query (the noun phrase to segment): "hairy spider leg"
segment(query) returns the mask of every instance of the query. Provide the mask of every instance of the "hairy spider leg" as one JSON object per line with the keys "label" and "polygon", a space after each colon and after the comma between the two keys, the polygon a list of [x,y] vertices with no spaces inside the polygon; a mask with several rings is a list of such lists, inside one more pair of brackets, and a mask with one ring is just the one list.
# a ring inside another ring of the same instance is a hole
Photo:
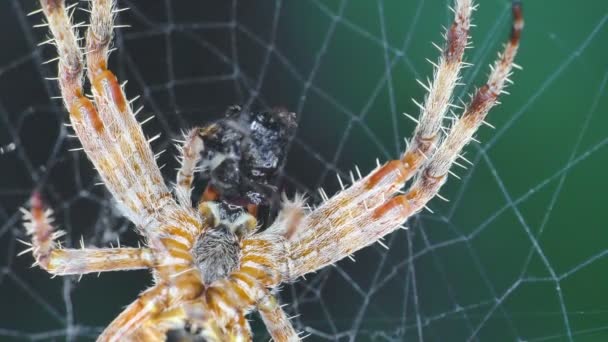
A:
{"label": "hairy spider leg", "polygon": [[510,38],[504,50],[492,68],[488,83],[479,89],[465,109],[463,113],[434,153],[424,165],[408,191],[400,195],[395,195],[411,175],[408,161],[403,159],[390,161],[324,203],[304,219],[303,226],[299,233],[291,242],[289,261],[290,275],[293,279],[340,260],[356,251],[377,241],[387,234],[400,227],[406,220],[425,206],[427,202],[435,196],[445,181],[450,168],[464,146],[469,142],[489,111],[496,103],[511,72],[515,55],[519,44],[523,22],[521,3],[513,2],[513,24]]}
{"label": "hairy spider leg", "polygon": [[[86,39],[86,48],[87,74],[92,85],[93,94],[102,119],[106,123],[111,140],[108,147],[116,149],[115,159],[122,157],[125,171],[132,179],[137,198],[144,204],[142,212],[156,219],[155,224],[150,224],[150,217],[146,219],[147,226],[155,228],[146,233],[151,239],[157,233],[178,235],[184,244],[191,245],[193,238],[202,231],[201,224],[188,202],[179,206],[168,191],[149,145],[149,142],[159,136],[146,141],[141,126],[136,120],[131,105],[127,102],[123,89],[119,85],[116,76],[107,68],[108,48],[112,40],[115,12],[113,0],[99,0],[91,2],[91,17]],[[191,149],[196,150],[202,148],[197,139],[193,138]],[[195,159],[192,165],[186,165],[183,176],[195,171],[188,168],[196,166]],[[193,150],[189,158],[197,158]],[[177,199],[184,200],[183,195]]]}
{"label": "hairy spider leg", "polygon": [[66,233],[53,227],[52,210],[45,208],[39,193],[34,193],[30,201],[31,205],[30,211],[24,210],[25,227],[27,232],[31,237],[30,247],[23,252],[32,252],[35,259],[35,264],[53,275],[81,275],[89,273],[96,273],[110,271],[146,269],[154,266],[154,257],[149,248],[115,248],[93,249],[88,248],[74,249],[61,248],[55,241]]}
{"label": "hairy spider leg", "polygon": [[299,341],[300,337],[296,330],[293,327],[288,317],[280,305],[277,299],[268,291],[267,295],[259,302],[257,307],[261,317],[268,331],[274,342],[282,342]]}
{"label": "hairy spider leg", "polygon": [[504,88],[511,74],[523,27],[523,15],[521,5],[517,0],[513,5],[513,23],[510,38],[495,64],[491,68],[487,83],[478,89],[466,107],[458,121],[454,124],[449,133],[433,157],[421,172],[409,191],[404,195],[406,199],[426,202],[435,196],[441,184],[435,180],[446,177],[450,168],[463,148],[470,142],[490,110],[497,104],[497,100],[500,95],[505,93]]}
{"label": "hairy spider leg", "polygon": [[[94,1],[91,5],[91,24],[86,38],[88,73],[93,89],[95,104],[83,95],[82,83],[83,71],[82,57],[76,33],[63,0],[40,0],[41,5],[56,43],[59,56],[59,84],[71,122],[86,152],[110,191],[130,220],[135,223],[146,238],[151,248],[163,262],[153,268],[159,288],[170,288],[168,300],[152,299],[147,295],[136,300],[129,308],[137,308],[142,301],[153,303],[156,308],[153,312],[160,311],[173,302],[196,297],[202,290],[202,282],[198,273],[191,272],[182,274],[191,268],[192,258],[189,252],[195,237],[206,227],[192,209],[177,206],[163,181],[151,150],[114,74],[107,69],[107,49],[111,39],[114,15],[113,1]],[[99,340],[116,340],[127,335],[140,325],[132,323],[130,319],[139,322],[140,316],[128,313],[135,309],[127,309],[125,313],[120,315],[101,336]]]}
{"label": "hairy spider leg", "polygon": [[[367,177],[366,181],[352,179],[353,185],[333,197],[315,210],[306,220],[306,227],[325,227],[327,238],[322,235],[318,238],[339,241],[341,230],[336,228],[358,215],[369,211],[373,207],[383,202],[408,181],[431,155],[440,136],[441,124],[449,107],[453,91],[459,81],[459,73],[463,66],[464,51],[468,43],[468,35],[473,7],[471,0],[455,0],[454,20],[445,36],[446,42],[437,64],[430,62],[435,66],[433,83],[425,87],[428,91],[424,105],[419,105],[421,114],[410,144],[399,160],[390,161]],[[301,234],[298,242],[294,241],[299,246],[293,253],[293,258],[317,258],[316,252],[303,250],[316,239],[318,231],[308,231]],[[319,265],[325,265],[338,260],[355,251],[352,246],[338,255],[329,254],[322,256],[310,267],[314,269]],[[295,279],[308,269],[305,260],[300,259],[302,270],[293,269]],[[329,241],[319,241],[325,244]]]}
{"label": "hairy spider leg", "polygon": [[468,46],[471,15],[475,8],[470,0],[460,0],[456,2],[454,11],[455,15],[453,23],[444,36],[446,41],[441,55],[437,64],[430,62],[434,67],[434,76],[433,81],[427,81],[426,85],[422,81],[418,81],[428,93],[422,106],[414,100],[421,111],[415,131],[406,150],[401,157],[401,161],[406,172],[405,180],[410,179],[423,163],[432,155],[437,144],[441,140],[442,126],[443,122],[450,107],[459,108],[451,103],[455,87],[459,84],[461,69],[468,65],[463,60],[465,50]]}
{"label": "hairy spider leg", "polygon": [[133,112],[115,75],[107,68],[108,50],[112,40],[114,25],[114,0],[97,0],[90,3],[90,24],[86,33],[86,55],[87,73],[100,117],[104,124],[106,134],[102,137],[103,147],[107,150],[112,151],[109,159],[99,165],[101,174],[116,174],[117,168],[122,171],[122,175],[129,183],[129,191],[134,193],[138,201],[134,210],[141,216],[154,214],[172,202],[173,198],[164,182],[148,142],[145,138],[141,126],[136,120]]}
{"label": "hairy spider leg", "polygon": [[71,123],[82,144],[85,151],[92,161],[110,191],[120,204],[127,217],[137,224],[144,224],[144,218],[139,213],[145,210],[144,204],[137,194],[129,189],[135,187],[128,167],[120,154],[116,152],[106,128],[108,123],[103,121],[96,107],[84,94],[82,86],[83,69],[82,56],[78,42],[76,30],[72,25],[69,15],[63,1],[55,0],[40,0],[42,7],[45,14],[56,45],[59,56],[59,83],[64,103],[70,114]]}
{"label": "hairy spider leg", "polygon": [[439,60],[438,64],[432,63],[435,67],[434,80],[430,85],[424,86],[428,92],[424,105],[419,105],[421,112],[417,127],[407,149],[399,160],[390,161],[381,169],[377,171],[370,183],[377,183],[383,177],[397,171],[399,175],[395,181],[388,184],[389,188],[379,191],[369,191],[363,186],[354,186],[331,199],[334,205],[322,205],[316,209],[314,217],[309,218],[308,224],[312,226],[322,225],[325,218],[331,215],[339,214],[340,209],[336,213],[336,208],[342,208],[342,212],[358,208],[357,210],[367,209],[368,205],[362,202],[363,198],[369,203],[383,202],[387,193],[391,193],[402,187],[404,183],[413,177],[422,164],[430,157],[440,136],[442,122],[449,107],[453,91],[458,83],[460,70],[462,69],[464,52],[467,45],[471,14],[474,8],[470,0],[456,0],[455,5],[453,22],[445,36],[446,42]]}
{"label": "hairy spider leg", "polygon": [[169,290],[166,286],[158,285],[148,289],[139,295],[137,300],[132,303],[117,316],[114,320],[102,333],[96,341],[119,341],[124,340],[126,336],[133,335],[137,337],[138,333],[132,334],[142,328],[146,329],[146,324],[150,322],[151,318],[160,313],[166,307],[166,303],[169,299]]}

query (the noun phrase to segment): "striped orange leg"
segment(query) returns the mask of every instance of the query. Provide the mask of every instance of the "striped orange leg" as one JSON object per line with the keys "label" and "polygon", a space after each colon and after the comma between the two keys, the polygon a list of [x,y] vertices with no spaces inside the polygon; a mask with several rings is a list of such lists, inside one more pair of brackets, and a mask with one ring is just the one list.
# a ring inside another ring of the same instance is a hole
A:
{"label": "striped orange leg", "polygon": [[[468,42],[468,34],[470,27],[470,18],[473,7],[471,0],[456,0],[454,10],[454,20],[446,35],[446,42],[438,62],[435,66],[435,74],[432,84],[424,85],[428,93],[423,105],[419,105],[421,113],[416,130],[410,144],[399,160],[390,161],[364,180],[358,181],[351,187],[341,192],[326,203],[315,209],[312,215],[307,218],[306,227],[319,227],[329,224],[328,231],[333,230],[336,234],[326,241],[339,241],[341,234],[348,232],[332,228],[341,225],[346,222],[348,217],[354,217],[355,212],[362,213],[383,202],[402,187],[413,176],[432,154],[440,137],[441,125],[448,110],[451,105],[452,95],[460,76],[460,71],[464,65],[463,60],[464,52]],[[313,241],[317,232],[313,230],[299,237],[301,241],[297,245],[304,246]],[[331,263],[336,255],[326,253],[320,257],[325,260],[324,264]],[[344,257],[355,251],[349,247],[337,255]],[[296,258],[304,255],[296,249],[293,256]],[[314,253],[302,252],[314,259]],[[333,232],[327,232],[329,236]]]}
{"label": "striped orange leg", "polygon": [[258,303],[257,307],[264,323],[274,342],[288,342],[299,341],[300,339],[298,334],[289,320],[289,319],[279,304],[278,300],[271,294],[267,291],[267,295]]}
{"label": "striped orange leg", "polygon": [[169,291],[167,287],[163,285],[157,285],[149,289],[144,292],[117,317],[112,322],[97,339],[98,342],[122,341],[130,338],[133,333],[147,322],[166,308],[169,297]]}
{"label": "striped orange leg", "polygon": [[95,104],[83,95],[83,76],[84,72],[83,59],[77,37],[77,32],[73,26],[63,0],[39,0],[48,22],[59,55],[58,72],[59,84],[65,106],[69,112],[71,124],[83,146],[84,151],[93,163],[111,194],[117,201],[120,208],[131,221],[142,227],[150,227],[150,221],[162,206],[171,204],[173,200],[155,163],[153,155],[115,77],[105,69],[105,57],[111,34],[113,14],[110,0],[93,1],[87,56],[90,77],[95,97]]}
{"label": "striped orange leg", "polygon": [[433,157],[421,172],[409,191],[398,201],[407,201],[414,209],[419,208],[435,196],[448,175],[449,169],[458,157],[461,150],[472,140],[473,136],[483,122],[488,113],[497,103],[498,98],[504,91],[505,85],[509,80],[518,48],[523,27],[523,14],[520,2],[513,2],[513,24],[510,38],[498,59],[492,67],[487,83],[477,90],[461,116],[451,129],[449,133]]}
{"label": "striped orange leg", "polygon": [[434,78],[432,83],[425,84],[418,80],[428,93],[423,105],[416,103],[421,111],[419,118],[415,119],[418,123],[408,147],[402,156],[401,161],[407,174],[406,180],[413,176],[414,172],[432,155],[440,140],[443,121],[450,107],[457,107],[451,104],[453,92],[460,79],[460,70],[467,65],[463,60],[465,50],[468,44],[471,12],[475,9],[471,0],[456,0],[454,10],[455,15],[453,23],[445,34],[446,42],[438,62],[434,65]]}
{"label": "striped orange leg", "polygon": [[30,247],[23,252],[33,252],[36,264],[53,275],[81,275],[89,273],[96,273],[109,271],[130,270],[149,268],[154,265],[152,252],[146,248],[123,248],[91,249],[87,248],[77,249],[61,249],[55,241],[65,233],[55,230],[52,224],[52,210],[44,208],[40,195],[36,192],[31,199],[31,211],[24,211],[24,216],[26,231],[31,237]]}
{"label": "striped orange leg", "polygon": [[[107,67],[109,48],[113,36],[115,0],[97,0],[91,1],[90,14],[90,25],[86,34],[86,54],[87,76],[92,86],[92,90],[99,114],[106,127],[108,142],[104,147],[115,150],[112,156],[113,160],[120,160],[119,164],[123,165],[123,176],[130,180],[133,190],[144,206],[143,212],[152,212],[173,201],[172,197],[167,189],[148,142],[145,138],[140,125],[135,119],[134,113],[115,75]],[[108,173],[115,173],[111,168]]]}
{"label": "striped orange leg", "polygon": [[192,212],[178,206],[164,183],[149,146],[116,78],[106,67],[108,48],[112,35],[113,15],[113,0],[99,0],[91,2],[91,25],[87,33],[87,55],[88,75],[93,87],[95,104],[83,94],[83,58],[77,39],[77,33],[72,24],[63,0],[40,0],[59,55],[58,78],[64,104],[70,114],[70,121],[87,155],[98,171],[103,181],[123,212],[146,236],[151,249],[167,251],[171,249],[162,239],[161,234],[174,236],[171,242],[177,241],[183,249],[188,249],[202,228],[201,220]]}
{"label": "striped orange leg", "polygon": [[[151,327],[148,332],[157,331],[165,331],[183,326],[181,319],[189,311],[183,311],[185,303],[192,303],[195,298],[199,298],[203,290],[202,281],[197,272],[178,272],[174,273],[168,282],[159,282],[153,287],[145,291],[116,318],[112,322],[99,337],[98,341],[119,341],[138,335],[137,329]],[[171,308],[183,309],[172,312]]]}
{"label": "striped orange leg", "polygon": [[[289,276],[293,279],[339,260],[366,246],[376,242],[399,227],[410,217],[420,210],[436,195],[446,179],[450,168],[455,162],[464,146],[470,141],[489,111],[496,103],[512,70],[514,58],[518,48],[523,24],[522,10],[519,2],[514,2],[512,32],[503,52],[494,65],[487,84],[478,90],[448,134],[441,142],[432,156],[425,156],[430,159],[423,164],[413,161],[407,151],[401,160],[390,161],[351,186],[325,202],[309,215],[304,218],[300,232],[290,243],[289,254]],[[411,165],[423,166],[410,189],[405,194],[396,195],[404,184],[412,175]],[[456,3],[461,5],[469,1],[463,0]],[[424,124],[424,116],[419,124]]]}

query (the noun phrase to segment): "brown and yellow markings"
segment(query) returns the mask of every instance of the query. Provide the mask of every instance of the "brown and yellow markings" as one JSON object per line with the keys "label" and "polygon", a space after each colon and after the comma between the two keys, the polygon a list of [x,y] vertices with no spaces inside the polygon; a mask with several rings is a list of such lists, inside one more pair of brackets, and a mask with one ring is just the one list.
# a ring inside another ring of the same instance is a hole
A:
{"label": "brown and yellow markings", "polygon": [[95,107],[92,102],[88,99],[84,97],[80,96],[75,99],[72,103],[69,110],[71,116],[78,121],[81,121],[83,117],[94,129],[98,133],[103,131],[104,127],[103,123]]}
{"label": "brown and yellow markings", "polygon": [[264,266],[270,269],[274,269],[275,263],[268,258],[261,255],[255,254],[246,254],[241,257],[241,265],[246,264],[244,263],[250,262],[263,266]]}
{"label": "brown and yellow markings", "polygon": [[245,249],[251,249],[258,252],[262,252],[267,251],[273,247],[273,246],[272,242],[262,239],[245,239],[242,243],[242,248]]}
{"label": "brown and yellow markings", "polygon": [[[178,294],[179,293],[175,299],[179,301],[188,300],[198,298],[202,294],[205,289],[202,280],[197,272],[187,272],[189,273],[184,273],[173,280],[174,286],[179,289]],[[191,267],[188,265],[184,265],[183,268],[185,269]]]}
{"label": "brown and yellow markings", "polygon": [[190,185],[193,178],[194,177],[190,174],[183,174],[182,173],[181,178],[178,183],[181,187],[182,186]]}
{"label": "brown and yellow markings", "polygon": [[[187,212],[183,210],[176,210],[171,214],[171,218],[175,221],[182,223],[188,224],[194,227],[198,227],[202,224],[199,221]],[[168,197],[172,197],[170,193],[166,193]]]}
{"label": "brown and yellow markings", "polygon": [[237,272],[234,273],[242,273],[246,274],[259,281],[259,280],[263,280],[268,278],[268,274],[264,271],[254,267],[248,266],[243,266],[245,267],[241,267]]}
{"label": "brown and yellow markings", "polygon": [[164,226],[161,230],[169,235],[179,237],[187,241],[191,246],[194,242],[194,238],[192,235],[182,228],[175,226],[169,225],[171,226]]}
{"label": "brown and yellow markings", "polygon": [[237,280],[243,283],[247,288],[254,289],[257,284],[256,280],[247,274],[241,273],[237,271],[238,272],[234,272],[229,276],[228,280],[237,284]]}
{"label": "brown and yellow markings", "polygon": [[233,294],[240,303],[240,307],[249,306],[253,304],[253,300],[252,299],[247,293],[236,281],[229,279],[225,282],[225,286],[230,288]]}
{"label": "brown and yellow markings", "polygon": [[395,173],[397,173],[397,178],[392,182],[399,183],[405,180],[408,175],[408,173],[401,160],[391,160],[385,164],[379,169],[370,176],[366,183],[366,188],[371,189],[375,187],[386,177]]}
{"label": "brown and yellow markings", "polygon": [[378,219],[382,217],[391,211],[397,208],[403,211],[403,214],[398,216],[404,216],[406,212],[410,211],[410,207],[408,198],[404,195],[400,195],[392,198],[388,201],[379,207],[375,209],[373,215],[373,219]]}
{"label": "brown and yellow markings", "polygon": [[216,315],[221,316],[223,311],[221,306],[218,304],[218,299],[225,303],[229,305],[230,301],[228,300],[226,295],[222,289],[217,287],[210,287],[205,290],[204,294],[206,302],[210,309],[216,313]]}
{"label": "brown and yellow markings", "polygon": [[[138,199],[140,203],[148,204],[148,197],[147,193],[143,192],[136,192],[136,196]],[[146,205],[146,210],[150,215],[154,214],[154,209],[147,206]]]}
{"label": "brown and yellow markings", "polygon": [[112,103],[115,104],[119,112],[123,113],[127,110],[126,101],[123,94],[117,79],[115,75],[111,71],[107,70],[104,70],[95,75],[92,82],[94,87],[99,94],[104,94],[109,97]]}
{"label": "brown and yellow markings", "polygon": [[186,260],[187,261],[192,261],[192,256],[189,251],[190,247],[172,238],[168,237],[165,237],[160,239],[162,243],[168,250],[170,254],[174,257]]}

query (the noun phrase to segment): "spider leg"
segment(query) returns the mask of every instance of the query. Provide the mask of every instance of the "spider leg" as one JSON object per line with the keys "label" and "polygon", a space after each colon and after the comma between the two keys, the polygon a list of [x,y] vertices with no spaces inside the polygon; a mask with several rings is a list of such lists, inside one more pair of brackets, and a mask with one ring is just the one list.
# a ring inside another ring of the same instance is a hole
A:
{"label": "spider leg", "polygon": [[[413,177],[422,164],[431,156],[440,137],[440,132],[443,120],[449,107],[453,91],[459,80],[459,73],[463,66],[463,56],[468,43],[468,34],[470,27],[470,17],[474,7],[471,0],[455,0],[454,19],[446,34],[446,43],[435,69],[434,81],[427,86],[428,94],[423,105],[418,105],[421,109],[421,114],[411,142],[399,160],[394,160],[389,162],[376,172],[376,176],[369,180],[367,187],[352,187],[346,191],[341,192],[341,198],[333,200],[343,204],[350,203],[351,205],[364,204],[356,198],[366,198],[368,202],[372,203],[385,201],[387,194],[391,194],[402,187],[404,183]],[[328,216],[335,209],[330,205],[317,208],[315,215],[321,218]],[[381,180],[394,177],[392,182],[384,182],[387,188],[371,193],[367,191],[368,187],[377,187]],[[367,204],[362,205],[368,209]]]}
{"label": "spider leg", "polygon": [[119,341],[128,337],[153,317],[164,309],[169,298],[169,289],[163,285],[157,285],[142,293],[139,297],[118,315],[97,339],[98,342],[107,341]]}
{"label": "spider leg", "polygon": [[490,109],[495,105],[511,72],[514,58],[518,48],[523,22],[521,6],[517,1],[513,3],[513,24],[510,39],[493,67],[487,84],[480,88],[466,107],[462,115],[423,168],[409,190],[404,194],[394,196],[410,176],[407,164],[399,160],[394,160],[385,164],[351,186],[325,202],[321,206],[304,218],[303,227],[293,240],[289,242],[289,276],[293,279],[341,259],[362,248],[375,242],[396,229],[411,216],[420,210],[436,195],[446,179],[449,170],[462,149],[471,139]]}
{"label": "spider leg", "polygon": [[131,221],[141,228],[155,248],[164,248],[159,241],[159,235],[168,234],[177,234],[184,244],[190,244],[195,236],[203,229],[200,219],[192,213],[179,207],[164,183],[153,154],[114,74],[107,69],[107,55],[112,33],[114,9],[112,0],[92,1],[91,16],[91,25],[87,34],[87,64],[89,68],[88,75],[92,85],[95,104],[83,94],[83,62],[76,31],[72,24],[63,0],[40,0],[59,54],[59,83],[64,103],[70,114],[70,121],[83,146],[84,150],[95,166],[108,189],[118,203],[120,208]]}
{"label": "spider leg", "polygon": [[[92,161],[108,189],[120,204],[121,208],[134,223],[142,226],[146,223],[147,209],[159,207],[161,200],[170,200],[171,196],[163,182],[157,167],[150,164],[153,157],[147,143],[142,145],[143,133],[132,117],[129,119],[137,126],[136,130],[132,125],[119,127],[124,130],[121,135],[115,135],[120,121],[116,118],[107,118],[107,111],[99,111],[83,93],[83,69],[82,54],[78,43],[77,34],[63,0],[39,0],[53,36],[59,56],[59,83],[64,103],[70,114],[71,123],[88,156]],[[104,74],[97,77],[94,85],[104,88],[104,94],[109,93],[117,108],[128,108],[121,89],[111,75]],[[133,140],[138,143],[133,149],[129,144],[129,135],[134,135]],[[141,160],[147,162],[134,165]]]}
{"label": "spider leg", "polygon": [[453,126],[433,157],[424,168],[408,192],[403,197],[408,199],[409,203],[417,203],[418,207],[435,196],[447,176],[449,170],[461,151],[472,139],[474,134],[482,123],[491,108],[496,105],[499,95],[504,93],[504,88],[509,79],[513,67],[514,59],[518,49],[523,23],[523,16],[520,2],[513,2],[513,24],[510,39],[505,46],[504,51],[500,54],[498,59],[492,67],[487,83],[476,91],[457,122]]}
{"label": "spider leg", "polygon": [[118,248],[96,249],[63,249],[58,246],[55,240],[64,235],[64,231],[58,231],[53,227],[52,212],[49,208],[45,210],[39,194],[35,193],[31,198],[31,211],[24,211],[25,226],[27,232],[31,237],[31,247],[24,252],[32,251],[36,261],[33,265],[37,265],[54,275],[62,275],[96,273],[109,271],[132,270],[153,267],[153,254],[148,248]]}
{"label": "spider leg", "polygon": [[[173,201],[157,165],[149,143],[144,136],[141,126],[136,120],[132,109],[117,78],[108,68],[108,62],[109,46],[112,40],[114,24],[114,0],[97,0],[90,3],[90,25],[86,34],[86,52],[87,76],[92,86],[92,90],[101,120],[104,124],[107,138],[103,140],[105,149],[113,151],[110,156],[115,165],[100,164],[101,168],[100,173],[113,174],[120,171],[129,184],[129,191],[133,193],[138,200],[134,209],[139,213],[154,212]],[[108,166],[113,167],[103,169]]]}
{"label": "spider leg", "polygon": [[413,176],[416,170],[425,162],[427,157],[431,156],[440,138],[443,121],[449,108],[455,106],[451,104],[453,92],[460,79],[460,71],[466,65],[463,61],[464,52],[467,47],[471,13],[475,8],[470,0],[457,0],[454,9],[455,16],[453,23],[446,33],[445,37],[446,41],[437,65],[433,63],[435,68],[434,79],[426,85],[418,81],[428,92],[423,106],[414,101],[421,108],[421,114],[409,146],[402,156],[401,160],[408,174],[406,180]]}
{"label": "spider leg", "polygon": [[264,323],[274,342],[286,342],[299,341],[300,337],[294,328],[289,319],[279,304],[277,299],[268,291],[266,297],[258,303],[257,307]]}
{"label": "spider leg", "polygon": [[199,135],[200,128],[197,127],[190,130],[188,133],[184,134],[184,141],[182,146],[177,145],[177,147],[181,153],[181,159],[178,159],[181,165],[180,169],[178,170],[176,182],[174,190],[178,201],[181,205],[188,207],[192,207],[191,198],[192,184],[194,175],[204,147],[203,142]]}
{"label": "spider leg", "polygon": [[[140,327],[154,326],[154,324],[162,321],[157,317],[162,317],[163,313],[169,308],[176,305],[190,301],[195,298],[199,297],[203,290],[203,285],[198,273],[190,272],[180,273],[174,275],[169,282],[159,283],[145,291],[118,316],[112,322],[99,337],[97,341],[119,341],[132,336],[137,336],[137,332]],[[162,326],[156,326],[157,330],[166,331],[169,327],[167,324]]]}

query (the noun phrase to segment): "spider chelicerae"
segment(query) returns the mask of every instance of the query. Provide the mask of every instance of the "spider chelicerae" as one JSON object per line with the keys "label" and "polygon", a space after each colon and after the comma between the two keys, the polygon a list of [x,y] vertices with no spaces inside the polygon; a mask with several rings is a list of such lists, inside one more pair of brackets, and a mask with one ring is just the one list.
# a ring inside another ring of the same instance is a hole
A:
{"label": "spider chelicerae", "polygon": [[[377,167],[313,209],[308,209],[303,196],[283,200],[277,218],[265,229],[258,229],[256,218],[257,206],[268,200],[270,182],[285,156],[281,144],[294,130],[292,112],[277,110],[264,114],[233,107],[226,118],[216,123],[189,131],[180,147],[181,165],[172,191],[164,182],[149,145],[116,77],[107,67],[116,10],[114,0],[92,0],[84,48],[79,45],[78,26],[71,23],[70,6],[66,7],[63,0],[39,0],[58,51],[58,82],[71,125],[108,190],[126,217],[133,222],[146,243],[141,247],[63,249],[56,241],[63,233],[54,229],[50,209],[46,210],[39,194],[32,195],[30,211],[25,211],[26,229],[31,238],[30,249],[37,265],[54,275],[78,275],[118,270],[151,269],[155,285],[140,294],[99,336],[100,341],[132,340],[163,341],[171,330],[188,329],[210,341],[251,340],[252,336],[246,316],[257,310],[274,341],[292,341],[301,339],[274,296],[277,286],[334,263],[371,244],[397,229],[436,196],[457,159],[467,160],[458,153],[470,140],[502,92],[511,72],[523,25],[520,2],[513,2],[513,24],[510,37],[490,73],[487,83],[479,88],[464,108],[451,104],[453,91],[458,83],[470,27],[470,17],[474,7],[471,0],[455,0],[454,21],[445,34],[446,42],[434,71],[433,81],[423,85],[428,92],[408,147],[400,157]],[[209,181],[202,199],[193,208],[191,198],[193,178],[203,165]],[[253,138],[254,131],[238,131],[238,127],[262,123],[268,120],[280,121],[278,126],[269,125],[270,135]],[[451,110],[450,106],[463,111],[450,128],[442,128]],[[84,65],[93,95],[92,100],[83,94]],[[411,178],[409,189],[401,190]]]}

